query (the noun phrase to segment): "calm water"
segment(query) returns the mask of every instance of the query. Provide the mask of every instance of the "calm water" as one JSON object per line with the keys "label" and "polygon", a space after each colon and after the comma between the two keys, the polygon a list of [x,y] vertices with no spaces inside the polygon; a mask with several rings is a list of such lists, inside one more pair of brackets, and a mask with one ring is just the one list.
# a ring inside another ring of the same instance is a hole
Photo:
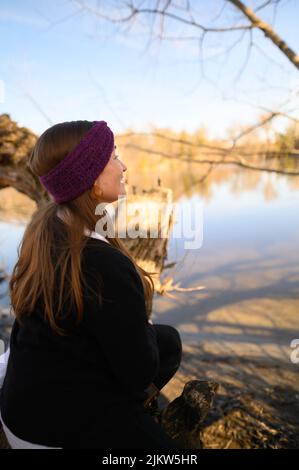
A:
{"label": "calm water", "polygon": [[[238,356],[253,356],[257,358],[277,361],[290,362],[290,341],[294,338],[299,338],[299,190],[289,188],[286,178],[275,175],[263,174],[256,188],[235,193],[231,183],[212,183],[210,200],[204,201],[195,194],[191,199],[194,203],[203,202],[203,244],[199,250],[184,250],[184,240],[170,239],[168,262],[177,261],[177,265],[164,273],[164,278],[172,276],[184,287],[203,285],[205,290],[197,292],[175,293],[175,298],[157,296],[155,304],[155,321],[163,323],[170,323],[179,329],[185,343],[201,345],[203,352],[214,354]],[[275,195],[266,191],[265,198],[265,189],[271,182],[275,188]]]}
{"label": "calm water", "polygon": [[[286,178],[264,173],[253,189],[243,189],[242,184],[237,188],[232,182],[210,183],[209,199],[204,199],[198,194],[178,200],[180,205],[187,204],[200,205],[203,209],[203,243],[200,249],[184,250],[184,239],[170,238],[168,262],[176,262],[175,267],[166,270],[162,278],[171,276],[184,287],[203,285],[206,289],[196,292],[175,292],[175,298],[156,296],[154,307],[154,320],[158,323],[170,323],[178,328],[185,343],[201,344],[204,351],[213,353],[265,357],[278,361],[289,361],[290,341],[299,336],[299,190],[290,188]],[[0,225],[0,260],[10,272],[16,260],[18,244],[24,231],[24,225],[16,225],[2,221]],[[0,301],[2,306],[9,306],[9,300],[6,295]],[[275,191],[264,191],[269,184],[275,187]],[[1,289],[3,294],[6,286],[2,284]]]}

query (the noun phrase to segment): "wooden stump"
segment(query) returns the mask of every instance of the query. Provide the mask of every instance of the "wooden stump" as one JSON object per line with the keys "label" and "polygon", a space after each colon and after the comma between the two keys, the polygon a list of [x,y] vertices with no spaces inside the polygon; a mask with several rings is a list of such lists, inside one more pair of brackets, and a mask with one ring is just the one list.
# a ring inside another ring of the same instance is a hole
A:
{"label": "wooden stump", "polygon": [[[123,240],[126,246],[132,254],[138,265],[147,271],[156,274],[152,275],[155,286],[155,290],[158,292],[161,286],[160,277],[164,268],[165,261],[167,257],[167,249],[169,234],[173,225],[174,219],[172,208],[172,190],[168,188],[156,187],[137,193],[135,188],[133,193],[128,193],[126,197],[126,203],[130,208],[132,213],[136,207],[136,214],[140,210],[139,214],[143,213],[143,217],[138,217],[138,223],[135,223],[136,219],[133,214],[127,216],[126,221],[127,229],[127,233],[131,234],[135,231],[144,234],[135,238],[127,237]],[[124,228],[121,222],[119,227]]]}
{"label": "wooden stump", "polygon": [[201,432],[203,423],[211,409],[215,395],[218,389],[219,385],[212,381],[191,380],[186,383],[180,396],[176,398],[161,410],[153,410],[151,414],[157,422],[164,430],[177,444],[182,449],[200,449],[203,447],[201,439]]}

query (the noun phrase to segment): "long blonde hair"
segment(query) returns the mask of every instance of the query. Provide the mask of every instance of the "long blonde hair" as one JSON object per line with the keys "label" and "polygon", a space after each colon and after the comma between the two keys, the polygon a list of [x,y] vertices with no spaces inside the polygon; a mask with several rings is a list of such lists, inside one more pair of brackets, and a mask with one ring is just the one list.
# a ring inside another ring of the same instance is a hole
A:
{"label": "long blonde hair", "polygon": [[[81,268],[81,253],[88,239],[84,234],[84,229],[94,230],[97,220],[95,213],[97,202],[90,194],[89,189],[77,198],[71,201],[60,204],[50,201],[42,204],[37,208],[25,230],[22,240],[18,248],[18,260],[13,270],[9,285],[12,307],[16,316],[21,321],[22,314],[34,314],[34,309],[39,298],[43,299],[45,315],[53,330],[62,335],[67,334],[58,324],[62,306],[67,298],[76,309],[78,323],[83,317],[83,302],[82,287],[84,283]],[[40,176],[51,170],[76,146],[93,124],[89,121],[72,121],[54,125],[45,131],[38,139],[32,151],[28,162],[31,170],[35,175]],[[108,241],[132,261],[141,279],[144,292],[147,315],[151,314],[154,285],[151,275],[137,264],[120,238],[115,237],[111,238],[107,237]],[[57,216],[58,209],[63,212],[72,214],[66,225]],[[58,299],[54,300],[57,277],[59,281]]]}

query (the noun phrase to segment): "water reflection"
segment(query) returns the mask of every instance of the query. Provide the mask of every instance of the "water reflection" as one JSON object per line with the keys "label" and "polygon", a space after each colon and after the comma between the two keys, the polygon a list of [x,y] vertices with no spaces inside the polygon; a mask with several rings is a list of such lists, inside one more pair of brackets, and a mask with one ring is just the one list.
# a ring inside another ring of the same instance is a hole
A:
{"label": "water reflection", "polygon": [[[167,263],[178,261],[177,266],[164,272],[164,277],[172,276],[184,286],[188,287],[200,284],[206,286],[205,292],[197,293],[192,292],[177,294],[175,300],[156,296],[155,305],[155,319],[164,323],[171,323],[179,329],[185,344],[200,346],[202,353],[237,357],[241,356],[260,357],[264,359],[290,363],[290,341],[299,335],[299,196],[299,190],[290,187],[286,178],[275,175],[262,174],[254,190],[248,189],[241,191],[239,185],[234,185],[230,182],[213,182],[210,186],[210,197],[204,204],[203,246],[198,250],[184,250],[184,240],[170,239]],[[264,188],[275,180],[275,198],[265,197]],[[191,199],[202,200],[202,195],[193,195]]]}

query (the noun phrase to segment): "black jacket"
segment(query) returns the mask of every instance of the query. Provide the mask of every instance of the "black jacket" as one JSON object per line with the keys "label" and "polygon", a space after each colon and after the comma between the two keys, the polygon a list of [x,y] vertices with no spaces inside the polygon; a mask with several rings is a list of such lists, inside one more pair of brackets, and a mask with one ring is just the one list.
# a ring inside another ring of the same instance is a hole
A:
{"label": "black jacket", "polygon": [[[115,247],[101,240],[88,238],[82,253],[82,271],[86,286],[84,290],[84,319],[76,326],[74,310],[70,316],[64,316],[61,325],[68,328],[69,334],[63,337],[55,333],[44,318],[42,301],[37,303],[34,314],[24,316],[21,324],[16,320],[13,325],[10,343],[10,355],[0,401],[2,418],[9,429],[19,438],[38,444],[56,447],[84,446],[84,440],[88,441],[88,435],[105,431],[105,426],[110,426],[122,416],[130,416],[142,407],[142,403],[146,396],[145,389],[152,381],[159,369],[159,353],[155,329],[147,320],[142,283],[133,263]],[[99,300],[99,291],[102,295],[102,305]],[[69,311],[69,305],[65,305],[65,311]]]}

